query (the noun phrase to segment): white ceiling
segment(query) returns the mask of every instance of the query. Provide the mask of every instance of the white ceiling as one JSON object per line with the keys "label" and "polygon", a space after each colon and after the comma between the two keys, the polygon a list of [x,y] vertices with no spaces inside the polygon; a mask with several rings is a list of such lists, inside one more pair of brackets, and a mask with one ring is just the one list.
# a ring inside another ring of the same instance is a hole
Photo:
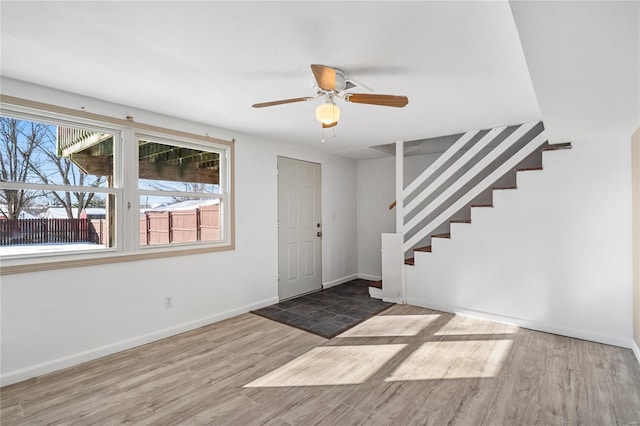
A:
{"label": "white ceiling", "polygon": [[[544,15],[519,8],[516,22],[508,1],[395,2],[24,2],[1,1],[1,72],[4,76],[211,125],[358,158],[383,155],[366,147],[402,140],[415,140],[546,118],[538,103],[516,26],[526,29],[526,51],[532,51],[538,72],[545,58],[536,48],[536,29]],[[311,63],[335,66],[377,93],[409,96],[409,105],[401,109],[339,102],[344,114],[334,133],[325,130],[326,143],[321,143],[322,131],[314,116],[315,101],[252,110],[252,103],[313,95]],[[533,77],[548,93],[555,89],[553,72],[539,72]],[[544,49],[553,49],[553,36],[562,36],[562,28],[547,28],[551,33],[541,41]],[[562,63],[568,73],[572,64]]]}
{"label": "white ceiling", "polygon": [[631,136],[640,126],[640,0],[628,1],[589,1],[585,2],[557,1],[540,2],[512,1],[513,12],[546,128],[553,142],[568,141],[581,137],[597,138],[604,136]]}

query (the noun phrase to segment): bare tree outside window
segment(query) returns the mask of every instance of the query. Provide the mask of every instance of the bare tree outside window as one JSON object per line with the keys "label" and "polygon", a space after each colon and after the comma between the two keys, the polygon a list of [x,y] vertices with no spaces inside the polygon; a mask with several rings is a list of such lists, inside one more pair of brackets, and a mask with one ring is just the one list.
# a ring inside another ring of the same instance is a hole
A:
{"label": "bare tree outside window", "polygon": [[[106,182],[106,177],[102,176],[96,176],[85,173],[75,164],[67,158],[61,156],[57,154],[55,127],[49,126],[50,137],[44,139],[38,147],[40,153],[46,158],[47,168],[37,167],[35,164],[31,166],[34,174],[39,177],[42,183],[49,184],[58,184],[79,186],[99,187]],[[92,206],[104,206],[104,199],[96,199],[96,194],[92,192],[82,192],[78,191],[72,192],[67,191],[62,193],[58,192],[51,192],[50,195],[53,204],[64,208],[68,218],[74,217],[73,210],[75,207],[76,211],[75,217],[80,217],[80,214],[84,208]]]}
{"label": "bare tree outside window", "polygon": [[[1,127],[0,140],[0,179],[5,182],[22,183],[35,183],[95,187],[102,186],[107,179],[103,176],[94,176],[83,171],[69,159],[59,155],[57,147],[56,126],[43,123],[0,116]],[[92,192],[78,191],[68,192],[3,189],[0,193],[0,203],[6,204],[6,211],[1,211],[7,219],[18,219],[21,213],[36,203],[64,208],[68,218],[79,217],[82,210],[89,206],[104,206],[104,200],[98,197]],[[72,211],[76,208],[76,214]]]}
{"label": "bare tree outside window", "polygon": [[[33,176],[33,171],[42,165],[37,159],[37,150],[48,134],[47,126],[43,124],[4,117],[0,117],[0,180],[7,182],[13,182],[22,183],[30,181]],[[0,202],[6,205],[6,212],[3,208],[2,213],[6,219],[18,219],[21,212],[42,195],[39,191],[20,189],[5,189],[0,192]]]}

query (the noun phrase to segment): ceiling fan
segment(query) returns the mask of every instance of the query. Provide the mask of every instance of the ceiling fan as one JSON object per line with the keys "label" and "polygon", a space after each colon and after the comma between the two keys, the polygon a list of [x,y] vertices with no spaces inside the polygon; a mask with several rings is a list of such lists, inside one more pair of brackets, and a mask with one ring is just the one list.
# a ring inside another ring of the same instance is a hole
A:
{"label": "ceiling fan", "polygon": [[341,98],[348,102],[401,108],[407,105],[409,99],[405,96],[373,94],[361,94],[344,92],[347,88],[347,80],[345,77],[344,72],[339,69],[317,64],[312,64],[311,69],[318,85],[317,95],[313,97],[302,97],[259,103],[252,105],[253,108],[260,108],[291,103],[306,101],[310,101],[322,97],[324,102],[316,108],[316,119],[321,122],[323,128],[328,128],[336,126],[340,117],[340,109],[335,103],[335,98]]}

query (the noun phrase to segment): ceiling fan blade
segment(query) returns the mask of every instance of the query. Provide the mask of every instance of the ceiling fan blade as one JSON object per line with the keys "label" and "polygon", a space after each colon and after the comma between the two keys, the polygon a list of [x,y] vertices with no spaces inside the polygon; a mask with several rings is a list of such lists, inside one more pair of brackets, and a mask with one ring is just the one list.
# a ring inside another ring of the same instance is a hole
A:
{"label": "ceiling fan blade", "polygon": [[336,86],[336,74],[333,68],[322,65],[316,64],[312,64],[311,67],[315,78],[319,87],[324,90],[334,91]]}
{"label": "ceiling fan blade", "polygon": [[337,121],[329,124],[322,123],[322,128],[330,128],[335,127],[338,123]]}
{"label": "ceiling fan blade", "polygon": [[278,105],[299,102],[312,100],[315,98],[311,97],[302,97],[298,98],[294,98],[269,102],[259,103],[252,105],[253,108],[260,108]]}
{"label": "ceiling fan blade", "polygon": [[373,94],[347,94],[344,99],[349,102],[383,106],[398,107],[400,108],[406,106],[408,103],[408,98],[405,96],[385,95]]}

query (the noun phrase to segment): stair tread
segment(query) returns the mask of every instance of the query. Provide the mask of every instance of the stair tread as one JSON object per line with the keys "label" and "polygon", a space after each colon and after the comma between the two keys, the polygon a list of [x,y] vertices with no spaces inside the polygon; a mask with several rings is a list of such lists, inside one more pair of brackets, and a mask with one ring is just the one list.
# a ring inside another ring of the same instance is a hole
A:
{"label": "stair tread", "polygon": [[473,204],[469,207],[493,207],[493,204]]}
{"label": "stair tread", "polygon": [[415,265],[415,258],[412,257],[412,258],[405,259],[405,262],[403,262],[407,265]]}
{"label": "stair tread", "polygon": [[497,187],[491,188],[494,190],[508,190],[517,189],[517,186],[507,186],[505,187]]}
{"label": "stair tread", "polygon": [[470,224],[471,222],[471,220],[469,219],[464,219],[462,220],[451,220],[448,222],[453,223],[466,223]]}
{"label": "stair tread", "polygon": [[563,143],[551,144],[543,148],[543,151],[548,151],[566,149],[570,149],[571,147],[571,143],[569,142],[565,142],[567,143]]}
{"label": "stair tread", "polygon": [[543,167],[539,166],[541,167],[529,167],[517,168],[516,171],[539,171],[543,170]]}
{"label": "stair tread", "polygon": [[381,289],[382,287],[382,280],[378,280],[380,281],[371,282],[369,285],[369,287],[372,287]]}
{"label": "stair tread", "polygon": [[444,234],[440,234],[432,235],[432,238],[451,238],[451,234],[449,233],[442,233]]}

